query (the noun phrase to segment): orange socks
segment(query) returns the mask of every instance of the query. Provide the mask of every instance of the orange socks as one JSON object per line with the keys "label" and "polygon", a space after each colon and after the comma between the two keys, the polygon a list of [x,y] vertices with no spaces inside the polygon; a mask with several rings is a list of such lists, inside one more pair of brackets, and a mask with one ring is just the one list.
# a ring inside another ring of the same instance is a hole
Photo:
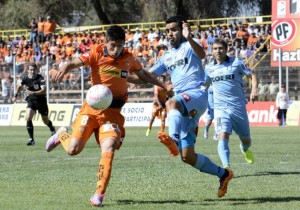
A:
{"label": "orange socks", "polygon": [[71,140],[71,135],[68,133],[64,131],[59,133],[59,137],[58,137],[65,151],[68,151],[68,146]]}
{"label": "orange socks", "polygon": [[98,170],[97,175],[97,179],[96,190],[95,194],[104,194],[108,185],[110,179],[112,167],[112,163],[114,156],[114,152],[106,152],[101,155],[101,159],[100,161]]}

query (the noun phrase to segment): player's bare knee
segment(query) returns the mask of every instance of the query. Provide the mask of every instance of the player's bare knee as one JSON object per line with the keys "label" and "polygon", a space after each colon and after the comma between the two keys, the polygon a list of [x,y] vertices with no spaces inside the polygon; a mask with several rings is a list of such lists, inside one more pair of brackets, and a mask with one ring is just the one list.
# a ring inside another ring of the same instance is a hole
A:
{"label": "player's bare knee", "polygon": [[172,98],[170,99],[166,102],[166,107],[168,111],[173,109],[177,109],[177,110],[181,111],[181,106],[180,104],[176,99]]}

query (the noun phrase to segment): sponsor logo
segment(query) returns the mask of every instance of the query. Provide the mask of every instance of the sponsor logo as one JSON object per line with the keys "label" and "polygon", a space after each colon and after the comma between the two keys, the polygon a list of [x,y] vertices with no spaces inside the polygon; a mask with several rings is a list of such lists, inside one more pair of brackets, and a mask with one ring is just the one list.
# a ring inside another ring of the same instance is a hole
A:
{"label": "sponsor logo", "polygon": [[297,26],[294,20],[284,20],[280,21],[275,21],[272,25],[272,44],[273,44],[277,46],[284,46],[288,44],[296,37],[297,31]]}
{"label": "sponsor logo", "polygon": [[182,96],[184,98],[185,102],[187,102],[191,100],[190,96],[185,93],[183,93]]}
{"label": "sponsor logo", "polygon": [[182,59],[181,59],[174,62],[175,63],[169,66],[168,65],[168,70],[170,74],[175,68],[176,68],[180,66],[182,66],[186,64],[188,64],[188,59],[186,58]]}
{"label": "sponsor logo", "polygon": [[274,105],[271,105],[268,110],[266,109],[259,109],[261,110],[256,109],[250,110],[248,113],[249,122],[252,123],[262,123],[260,124],[267,123],[277,123],[277,115],[278,111],[275,107]]}
{"label": "sponsor logo", "polygon": [[127,78],[128,72],[125,70],[121,70],[121,78]]}
{"label": "sponsor logo", "polygon": [[212,79],[212,82],[222,81],[229,80],[233,80],[234,78],[234,74],[229,74],[231,75],[222,75],[210,78]]}

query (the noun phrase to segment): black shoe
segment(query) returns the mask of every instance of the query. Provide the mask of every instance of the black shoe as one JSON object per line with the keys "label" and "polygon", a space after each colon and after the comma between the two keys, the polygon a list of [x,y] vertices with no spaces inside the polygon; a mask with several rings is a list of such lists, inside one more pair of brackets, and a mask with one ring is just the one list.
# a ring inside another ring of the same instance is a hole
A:
{"label": "black shoe", "polygon": [[54,131],[51,131],[51,136],[52,136],[56,133],[55,129]]}
{"label": "black shoe", "polygon": [[35,145],[35,143],[34,139],[29,139],[27,143],[27,146],[31,146]]}

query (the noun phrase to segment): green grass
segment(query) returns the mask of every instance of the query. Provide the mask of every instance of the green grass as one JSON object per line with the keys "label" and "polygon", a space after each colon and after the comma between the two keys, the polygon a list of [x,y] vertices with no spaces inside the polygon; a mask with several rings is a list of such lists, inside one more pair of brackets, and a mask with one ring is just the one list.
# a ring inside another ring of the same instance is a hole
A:
{"label": "green grass", "polygon": [[[252,149],[255,156],[255,162],[252,166],[246,163],[239,149],[237,136],[233,135],[230,143],[231,151],[231,161],[235,176],[229,186],[227,195],[221,199],[217,199],[218,178],[199,172],[195,169],[182,163],[179,157],[171,158],[166,148],[158,142],[155,134],[157,130],[153,130],[150,137],[145,137],[146,128],[127,128],[127,137],[120,151],[116,152],[111,180],[107,190],[104,209],[141,209],[145,210],[176,209],[251,209],[264,210],[277,209],[300,209],[300,127],[271,128],[251,128],[253,141]],[[0,209],[11,210],[29,209],[34,210],[62,210],[95,209],[90,206],[88,201],[95,189],[96,174],[100,153],[95,141],[92,137],[81,154],[70,158],[61,147],[49,153],[45,152],[44,147],[50,133],[46,127],[35,127],[36,145],[32,147],[25,146],[28,138],[25,127],[0,127]],[[202,140],[202,127],[196,146],[196,151],[207,155],[218,164],[221,164],[217,152],[217,141]]]}

